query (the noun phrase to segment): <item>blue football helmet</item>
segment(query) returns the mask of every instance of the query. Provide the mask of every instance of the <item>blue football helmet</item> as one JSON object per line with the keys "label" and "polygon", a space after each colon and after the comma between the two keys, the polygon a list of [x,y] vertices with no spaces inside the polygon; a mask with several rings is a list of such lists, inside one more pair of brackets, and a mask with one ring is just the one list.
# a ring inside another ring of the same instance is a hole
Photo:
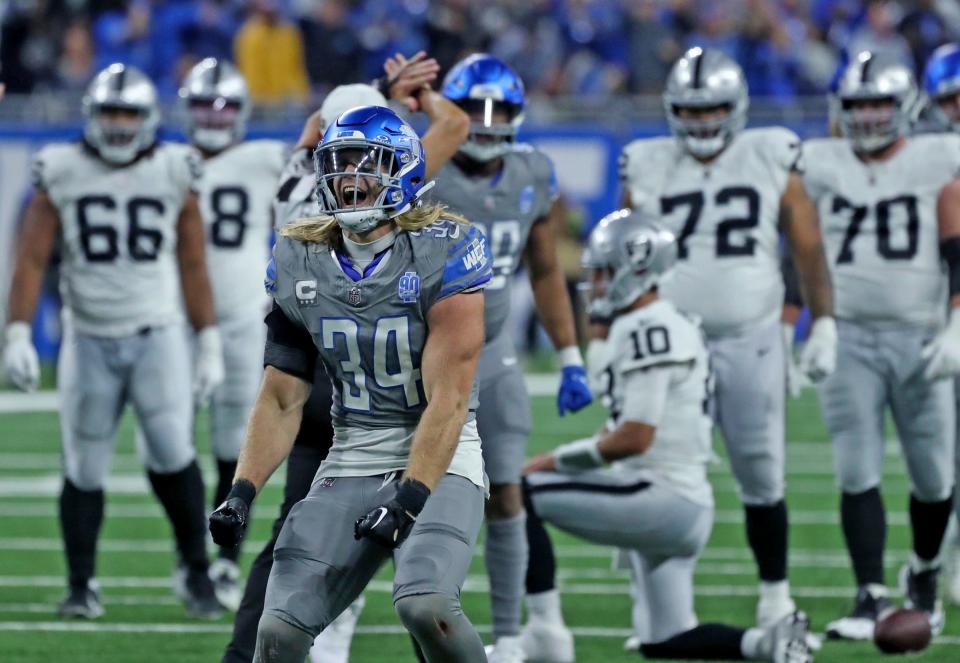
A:
{"label": "blue football helmet", "polygon": [[955,102],[953,112],[947,112],[941,107],[940,102],[956,95],[960,94],[960,44],[946,44],[937,49],[932,55],[926,66],[924,77],[924,88],[928,97],[932,114],[935,119],[943,128],[960,132],[960,102]]}
{"label": "blue football helmet", "polygon": [[[459,150],[476,161],[485,162],[501,156],[508,151],[522,122],[525,99],[523,83],[517,73],[505,63],[492,55],[480,53],[469,56],[455,65],[445,77],[441,91],[443,96],[457,104],[471,116],[470,135]],[[507,121],[495,121],[494,111],[503,111]]]}
{"label": "blue football helmet", "polygon": [[425,183],[425,157],[421,141],[414,130],[391,109],[379,106],[361,106],[345,111],[326,131],[314,154],[317,181],[318,199],[321,209],[331,214],[341,227],[352,232],[364,233],[412,208],[432,185]]}

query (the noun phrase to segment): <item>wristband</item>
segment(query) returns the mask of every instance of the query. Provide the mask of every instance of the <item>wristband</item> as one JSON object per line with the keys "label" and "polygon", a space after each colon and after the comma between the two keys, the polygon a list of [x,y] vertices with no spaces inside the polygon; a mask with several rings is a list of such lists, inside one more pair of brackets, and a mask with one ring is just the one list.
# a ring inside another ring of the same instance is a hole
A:
{"label": "wristband", "polygon": [[593,437],[579,440],[562,445],[554,450],[553,454],[558,472],[577,472],[602,467],[605,462],[598,448],[598,440]]}
{"label": "wristband", "polygon": [[23,341],[31,342],[32,333],[30,323],[23,321],[13,321],[7,324],[5,331],[5,343],[10,344]]}
{"label": "wristband", "polygon": [[233,484],[228,494],[226,499],[237,498],[244,502],[249,509],[256,496],[257,490],[253,483],[245,479],[238,479]]}
{"label": "wristband", "polygon": [[419,515],[431,493],[430,489],[420,481],[413,479],[405,479],[400,484],[394,500],[405,510],[413,516]]}
{"label": "wristband", "polygon": [[563,367],[572,366],[583,366],[583,359],[579,347],[575,345],[571,345],[563,348],[558,351],[559,358]]}

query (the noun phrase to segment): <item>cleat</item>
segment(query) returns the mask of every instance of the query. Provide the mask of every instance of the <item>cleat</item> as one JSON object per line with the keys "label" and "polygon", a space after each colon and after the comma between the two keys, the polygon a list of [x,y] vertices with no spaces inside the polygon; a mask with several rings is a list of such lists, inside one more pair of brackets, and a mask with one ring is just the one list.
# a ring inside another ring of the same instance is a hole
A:
{"label": "cleat", "polygon": [[639,635],[632,635],[624,641],[623,648],[624,651],[632,653],[639,653],[642,645],[643,644],[642,639]]}
{"label": "cleat", "polygon": [[100,601],[95,581],[91,581],[85,586],[69,587],[67,597],[59,605],[57,609],[57,616],[64,618],[75,618],[96,619],[104,615],[105,611]]}
{"label": "cleat", "polygon": [[365,599],[362,594],[326,628],[315,639],[309,653],[309,663],[348,663],[350,648],[357,622],[365,604]]}
{"label": "cleat", "polygon": [[849,616],[833,621],[827,625],[826,634],[827,639],[836,640],[872,640],[875,622],[894,608],[887,597],[886,588],[880,585],[868,585],[860,588],[857,593],[853,610]]}
{"label": "cleat", "polygon": [[556,623],[534,617],[529,620],[522,630],[520,638],[523,653],[528,661],[533,661],[551,663],[571,663],[575,660],[573,635],[567,627],[561,622]]}
{"label": "cleat", "polygon": [[811,663],[813,659],[813,653],[808,643],[809,629],[809,618],[801,611],[797,611],[784,617],[775,624],[767,628],[759,644],[757,653],[761,659],[775,663]]}
{"label": "cleat", "polygon": [[902,567],[899,576],[899,584],[905,598],[904,606],[909,609],[921,610],[926,613],[930,624],[932,635],[936,636],[942,633],[945,623],[945,615],[942,602],[938,597],[938,579],[940,568],[935,568],[915,573],[908,564]]}
{"label": "cleat", "polygon": [[184,600],[188,617],[207,620],[217,620],[223,615],[224,609],[216,597],[213,583],[205,570],[201,572],[188,570],[186,575],[185,586],[186,597]]}
{"label": "cleat", "polygon": [[243,594],[243,589],[240,583],[240,569],[234,561],[223,558],[218,558],[210,564],[209,576],[214,586],[215,595],[220,604],[229,610],[234,612],[238,610]]}
{"label": "cleat", "polygon": [[495,645],[489,645],[485,647],[488,663],[523,663],[526,659],[521,642],[520,636],[504,636],[497,638]]}

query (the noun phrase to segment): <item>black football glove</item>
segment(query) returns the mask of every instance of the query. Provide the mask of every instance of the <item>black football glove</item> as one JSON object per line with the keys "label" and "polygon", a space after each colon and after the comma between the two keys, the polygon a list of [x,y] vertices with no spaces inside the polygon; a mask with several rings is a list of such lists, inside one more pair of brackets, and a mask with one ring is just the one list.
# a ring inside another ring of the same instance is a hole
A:
{"label": "black football glove", "polygon": [[220,546],[231,548],[236,547],[242,541],[248,523],[251,504],[256,493],[256,489],[251,482],[241,479],[234,484],[225,501],[209,516],[209,529],[215,543]]}
{"label": "black football glove", "polygon": [[354,533],[355,539],[369,538],[390,549],[398,548],[410,533],[420,512],[430,494],[430,490],[421,482],[411,479],[407,479],[401,482],[395,497],[384,504],[373,509],[355,522]]}

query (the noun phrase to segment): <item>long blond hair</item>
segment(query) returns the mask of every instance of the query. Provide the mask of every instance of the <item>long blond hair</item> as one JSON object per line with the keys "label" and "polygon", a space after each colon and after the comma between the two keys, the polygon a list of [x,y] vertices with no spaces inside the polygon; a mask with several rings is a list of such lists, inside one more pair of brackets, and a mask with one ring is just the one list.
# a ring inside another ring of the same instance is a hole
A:
{"label": "long blond hair", "polygon": [[[338,243],[341,236],[340,228],[332,214],[313,217],[306,217],[281,228],[280,235],[299,241],[333,245]],[[469,221],[460,214],[450,211],[445,205],[434,203],[418,205],[391,220],[399,230],[418,231],[442,219],[468,225]]]}

